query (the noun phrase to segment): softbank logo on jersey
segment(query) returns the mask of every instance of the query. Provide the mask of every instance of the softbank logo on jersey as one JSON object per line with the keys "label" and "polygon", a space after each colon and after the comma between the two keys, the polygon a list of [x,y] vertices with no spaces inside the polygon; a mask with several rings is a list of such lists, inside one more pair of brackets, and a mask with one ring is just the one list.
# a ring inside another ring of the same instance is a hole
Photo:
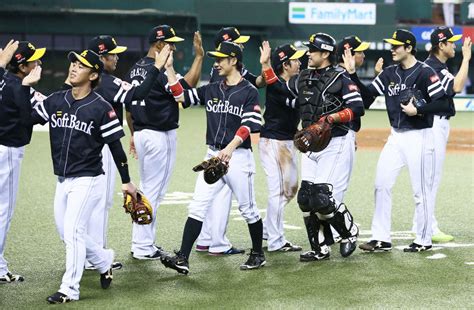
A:
{"label": "softbank logo on jersey", "polygon": [[84,122],[77,119],[76,115],[70,115],[66,112],[63,116],[59,110],[58,113],[52,115],[50,122],[52,128],[62,127],[65,128],[69,128],[77,130],[85,133],[91,136],[91,131],[94,127],[93,124],[93,120],[88,123]]}
{"label": "softbank logo on jersey", "polygon": [[229,101],[226,100],[224,103],[219,99],[217,102],[212,100],[208,100],[206,106],[206,111],[214,113],[227,113],[242,117],[243,111],[243,107],[241,106],[234,106],[230,105]]}
{"label": "softbank logo on jersey", "polygon": [[[399,95],[400,91],[402,91],[406,89],[408,87],[404,84],[402,84],[394,83],[393,82],[389,84],[388,89],[388,96],[395,96]],[[416,84],[415,84],[411,86],[413,87],[411,88],[416,88]]]}

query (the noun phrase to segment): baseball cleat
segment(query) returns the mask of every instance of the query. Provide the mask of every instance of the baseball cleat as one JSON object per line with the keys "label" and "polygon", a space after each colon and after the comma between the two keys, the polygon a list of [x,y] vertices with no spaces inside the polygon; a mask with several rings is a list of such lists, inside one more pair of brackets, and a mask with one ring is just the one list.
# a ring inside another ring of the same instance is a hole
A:
{"label": "baseball cleat", "polygon": [[[113,262],[112,266],[112,270],[119,270],[123,268],[123,264],[120,262]],[[85,270],[96,270],[97,268],[95,266],[91,265],[87,265],[85,268]]]}
{"label": "baseball cleat", "polygon": [[293,245],[291,242],[287,241],[282,247],[277,250],[277,251],[282,252],[294,252],[301,251],[302,249],[302,247],[297,245]]}
{"label": "baseball cleat", "polygon": [[52,295],[48,297],[47,298],[48,303],[53,304],[60,304],[69,302],[74,301],[66,295],[62,293],[58,292],[57,292]]}
{"label": "baseball cleat", "polygon": [[386,252],[391,251],[392,247],[392,243],[382,241],[374,240],[369,241],[369,242],[359,245],[359,248],[364,251],[369,252]]}
{"label": "baseball cleat", "polygon": [[176,270],[178,273],[186,275],[189,273],[189,266],[188,259],[180,252],[182,251],[177,251],[175,256],[165,255],[162,256],[161,259],[162,264],[166,267],[169,268]]}
{"label": "baseball cleat", "polygon": [[439,232],[433,235],[432,238],[432,242],[441,243],[449,242],[455,239],[454,238],[452,235],[446,234],[443,232],[439,231]]}
{"label": "baseball cleat", "polygon": [[248,270],[257,269],[264,266],[266,263],[265,257],[263,252],[254,252],[252,249],[250,253],[248,259],[244,264],[240,265],[240,270]]}
{"label": "baseball cleat", "polygon": [[330,255],[330,252],[324,253],[313,251],[308,251],[301,254],[300,255],[300,261],[303,262],[307,262],[324,260],[329,259]]}
{"label": "baseball cleat", "polygon": [[403,249],[404,252],[417,252],[428,251],[432,249],[432,245],[424,246],[415,243],[411,243],[409,246]]}
{"label": "baseball cleat", "polygon": [[216,256],[234,255],[237,254],[244,254],[245,252],[246,251],[242,249],[238,249],[234,247],[231,247],[231,248],[225,251],[221,252],[209,252],[209,255]]}
{"label": "baseball cleat", "polygon": [[6,284],[14,282],[22,282],[24,281],[24,277],[20,275],[16,275],[9,272],[8,273],[1,277],[0,278],[0,284]]}
{"label": "baseball cleat", "polygon": [[100,283],[102,288],[105,289],[109,288],[113,279],[112,268],[111,268],[106,272],[101,274],[100,277]]}
{"label": "baseball cleat", "polygon": [[135,259],[140,260],[159,260],[162,256],[163,253],[161,249],[162,248],[158,249],[152,254],[146,255],[138,255],[134,254],[131,256]]}

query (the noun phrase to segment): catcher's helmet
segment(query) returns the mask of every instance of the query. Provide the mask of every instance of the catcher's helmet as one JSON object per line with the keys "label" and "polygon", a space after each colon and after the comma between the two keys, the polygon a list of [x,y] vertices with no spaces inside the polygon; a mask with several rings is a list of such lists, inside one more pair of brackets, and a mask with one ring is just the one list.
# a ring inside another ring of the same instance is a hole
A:
{"label": "catcher's helmet", "polygon": [[310,51],[327,51],[331,53],[335,53],[336,51],[336,41],[333,37],[328,34],[324,33],[317,33],[311,35],[309,41],[304,43],[308,48],[309,46]]}

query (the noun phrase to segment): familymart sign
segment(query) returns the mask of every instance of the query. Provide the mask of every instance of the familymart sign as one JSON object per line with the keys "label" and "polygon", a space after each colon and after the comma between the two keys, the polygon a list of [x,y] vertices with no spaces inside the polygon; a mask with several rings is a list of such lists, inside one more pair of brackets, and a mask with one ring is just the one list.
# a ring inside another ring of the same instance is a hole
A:
{"label": "familymart sign", "polygon": [[291,2],[289,4],[289,22],[295,24],[334,24],[357,25],[376,25],[376,4],[372,3],[313,3]]}

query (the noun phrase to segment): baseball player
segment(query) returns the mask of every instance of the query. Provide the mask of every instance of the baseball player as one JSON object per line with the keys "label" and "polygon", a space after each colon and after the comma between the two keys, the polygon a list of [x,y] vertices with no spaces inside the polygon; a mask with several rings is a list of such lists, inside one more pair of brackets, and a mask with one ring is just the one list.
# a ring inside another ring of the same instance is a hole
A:
{"label": "baseball player", "polygon": [[[194,243],[200,233],[203,221],[209,208],[216,206],[213,202],[216,194],[226,185],[230,187],[239,204],[239,210],[247,222],[252,241],[252,249],[248,260],[239,267],[243,270],[256,269],[264,266],[266,262],[262,247],[262,222],[255,201],[254,184],[255,164],[251,148],[250,133],[259,130],[261,125],[261,118],[258,100],[258,93],[255,87],[241,76],[242,60],[242,51],[238,44],[230,42],[222,42],[216,50],[206,53],[211,57],[215,57],[215,65],[220,75],[225,77],[224,81],[212,83],[199,88],[184,91],[179,83],[169,74],[170,84],[177,102],[184,101],[184,105],[202,104],[206,106],[207,125],[206,138],[207,149],[206,159],[216,156],[228,163],[229,167],[228,173],[214,184],[206,184],[202,172],[198,175],[193,200],[189,206],[189,215],[184,228],[181,249],[174,256],[166,255],[160,259],[166,267],[174,269],[180,273],[185,274],[189,272],[189,256]],[[167,61],[167,66],[173,65]],[[166,69],[171,71],[172,67]]]}
{"label": "baseball player", "polygon": [[[18,191],[21,163],[24,155],[25,145],[29,144],[32,136],[32,127],[27,120],[31,113],[32,105],[36,104],[37,100],[41,95],[28,87],[23,87],[30,77],[30,73],[41,64],[40,60],[45,52],[45,48],[35,48],[30,42],[24,41],[19,42],[11,40],[0,53],[0,172],[0,194],[4,197],[0,203],[0,284],[24,281],[24,276],[10,273],[7,263],[4,257],[4,253],[7,235],[13,215]],[[4,72],[8,64],[8,72]]]}
{"label": "baseball player", "polygon": [[[164,197],[170,179],[176,156],[176,131],[178,127],[179,109],[170,90],[166,71],[159,75],[151,90],[145,99],[126,103],[127,119],[133,131],[133,141],[139,159],[140,179],[140,186],[144,194],[149,200],[153,208],[153,222],[149,225],[143,225],[133,224],[132,245],[131,249],[133,257],[137,259],[148,260],[160,259],[161,253],[160,247],[155,245],[156,235],[156,212],[160,202]],[[173,28],[167,25],[161,25],[153,28],[149,34],[150,47],[147,56],[138,61],[131,69],[128,75],[128,81],[133,85],[140,85],[150,73],[150,70],[154,70],[155,56],[156,52],[161,52],[167,45],[172,52],[176,49],[175,44],[185,40],[177,36]],[[194,39],[195,58],[190,70],[184,77],[178,77],[185,88],[196,86],[199,80],[202,66],[203,52],[200,34],[196,31]]]}
{"label": "baseball player", "polygon": [[[463,59],[458,72],[455,76],[449,72],[446,61],[455,56],[455,42],[461,39],[462,35],[454,35],[451,28],[442,26],[435,29],[431,35],[431,42],[432,46],[429,57],[424,62],[436,71],[438,75],[442,85],[449,98],[449,112],[434,114],[433,127],[436,158],[436,166],[433,188],[433,203],[436,203],[436,195],[439,187],[449,134],[450,129],[449,120],[455,113],[455,108],[453,98],[455,94],[461,92],[467,80],[472,43],[469,36],[464,41],[462,48]],[[433,232],[432,239],[433,242],[448,242],[454,239],[453,235],[445,234],[439,229],[437,220],[433,211],[432,228]],[[415,215],[413,222],[413,231],[416,231],[416,226],[417,220]]]}
{"label": "baseball player", "polygon": [[[210,255],[224,255],[243,254],[246,250],[234,248],[226,236],[226,231],[232,203],[232,192],[228,186],[224,186],[214,201],[214,203],[220,205],[216,207],[209,208],[202,227],[201,232],[197,240],[196,251],[200,252],[204,252],[208,251]],[[245,35],[241,35],[238,29],[234,27],[223,27],[218,32],[214,40],[215,49],[223,42],[234,42],[244,49],[244,43],[248,42],[251,36]],[[247,70],[243,64],[241,71],[241,76],[257,88],[265,86],[264,80],[262,76],[256,76]],[[222,81],[226,78],[218,74],[218,70],[213,66],[211,70],[209,83]]]}
{"label": "baseball player", "polygon": [[72,89],[55,92],[34,107],[32,114],[32,122],[44,124],[48,121],[54,172],[58,177],[54,202],[54,210],[56,226],[61,238],[66,243],[66,270],[59,290],[47,298],[48,303],[63,303],[79,299],[79,283],[81,279],[86,258],[100,273],[101,288],[107,289],[112,281],[112,266],[114,259],[114,250],[104,249],[86,232],[93,209],[99,205],[103,192],[107,189],[102,164],[101,154],[104,144],[108,144],[122,180],[122,191],[136,196],[136,187],[130,181],[128,170],[127,158],[121,146],[120,139],[124,134],[118,118],[112,106],[92,90],[98,84],[103,65],[98,55],[88,49],[79,54],[72,52],[67,56],[72,63],[69,70],[69,79]]}
{"label": "baseball player", "polygon": [[[417,228],[415,241],[405,248],[404,252],[417,252],[429,250],[432,246],[432,234],[433,202],[432,189],[435,170],[435,157],[434,140],[432,127],[433,121],[433,114],[447,109],[448,105],[443,87],[436,72],[430,67],[415,59],[416,49],[416,37],[408,30],[398,29],[386,42],[391,44],[392,59],[399,64],[387,67],[379,74],[368,88],[374,98],[378,95],[384,95],[391,128],[391,133],[381,153],[378,163],[375,184],[375,211],[372,223],[372,237],[370,241],[359,246],[363,251],[390,251],[392,247],[390,234],[391,228],[391,190],[399,173],[404,166],[408,166],[416,207]],[[368,109],[370,102],[363,101]]]}
{"label": "baseball player", "polygon": [[290,99],[283,93],[278,90],[294,76],[298,76],[300,69],[300,59],[306,51],[296,49],[293,45],[287,44],[279,46],[272,52],[268,42],[264,41],[261,48],[261,57],[262,71],[273,68],[276,73],[276,80],[268,85],[266,91],[265,113],[263,114],[264,124],[261,129],[259,144],[259,151],[261,163],[267,177],[268,197],[267,211],[264,221],[264,237],[267,241],[269,251],[302,251],[301,247],[291,243],[284,237],[283,216],[284,208],[292,198],[296,195],[298,186],[297,161],[297,154],[294,146],[293,139],[300,121],[298,106],[296,104],[297,97]]}
{"label": "baseball player", "polygon": [[[154,66],[150,68],[149,73],[141,85],[135,86],[112,75],[116,68],[120,53],[126,51],[127,47],[118,45],[113,37],[108,35],[100,35],[92,39],[89,43],[88,48],[98,54],[104,65],[104,71],[101,75],[99,86],[94,90],[112,105],[121,125],[123,124],[123,105],[128,104],[135,100],[142,100],[147,96],[151,89],[165,63],[170,51],[169,46],[165,46],[161,53],[155,56]],[[88,234],[93,237],[98,244],[106,248],[107,244],[107,233],[108,213],[113,204],[116,173],[112,156],[107,143],[102,150],[102,156],[103,168],[105,173],[106,189],[103,193],[103,198],[100,205],[104,207],[94,207],[88,227]],[[113,269],[120,269],[123,265],[119,262],[114,262]],[[86,263],[86,269],[94,269],[95,267]]]}
{"label": "baseball player", "polygon": [[[359,230],[346,206],[342,201],[344,194],[347,189],[352,166],[355,149],[354,140],[354,119],[364,115],[364,109],[361,96],[355,83],[351,81],[346,71],[336,65],[336,41],[330,35],[323,33],[317,33],[312,35],[306,44],[309,48],[309,69],[303,71],[297,76],[292,77],[280,90],[289,93],[289,99],[297,95],[302,125],[305,129],[320,118],[334,126],[331,134],[332,138],[326,148],[319,152],[308,152],[302,155],[301,169],[302,173],[302,182],[297,196],[298,203],[302,211],[309,241],[312,249],[300,255],[300,261],[304,262],[322,260],[330,257],[330,245],[334,243],[330,225],[341,235],[340,253],[344,258],[352,254],[355,249]],[[264,71],[267,86],[275,83],[277,79],[273,69],[269,68]],[[325,112],[318,112],[319,108]]]}

